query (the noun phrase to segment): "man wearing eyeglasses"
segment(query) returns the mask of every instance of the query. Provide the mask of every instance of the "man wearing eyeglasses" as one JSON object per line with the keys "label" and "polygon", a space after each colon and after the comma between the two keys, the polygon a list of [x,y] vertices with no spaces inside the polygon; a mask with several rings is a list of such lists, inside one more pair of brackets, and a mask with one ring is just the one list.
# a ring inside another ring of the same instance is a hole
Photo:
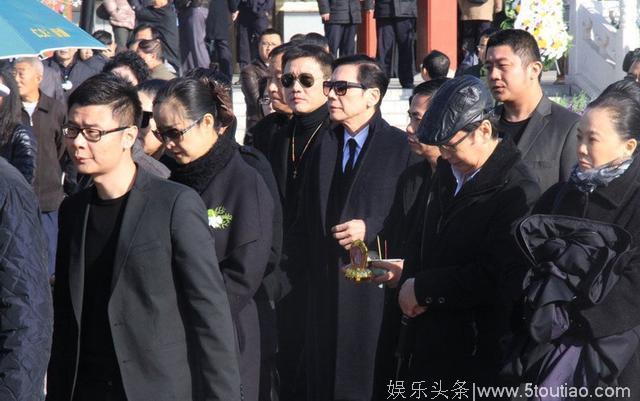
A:
{"label": "man wearing eyeglasses", "polygon": [[57,400],[94,401],[157,400],[170,398],[182,400],[241,400],[241,387],[235,350],[233,325],[224,283],[217,262],[214,242],[208,226],[206,210],[197,192],[180,185],[154,177],[136,166],[130,153],[137,134],[136,121],[140,120],[141,108],[135,89],[120,78],[107,74],[101,74],[86,80],[69,97],[68,123],[63,129],[67,150],[73,158],[79,172],[92,176],[94,185],[66,199],[60,209],[60,231],[54,295],[54,337],[48,373],[48,399]]}
{"label": "man wearing eyeglasses", "polygon": [[377,245],[377,237],[391,206],[398,178],[413,160],[406,136],[402,131],[389,125],[381,116],[380,106],[389,82],[387,75],[375,60],[367,56],[357,55],[336,59],[331,77],[323,83],[324,94],[328,96],[328,107],[333,126],[327,134],[320,138],[307,172],[308,176],[303,189],[304,198],[300,207],[302,220],[296,222],[296,231],[299,224],[301,234],[296,247],[304,252],[309,283],[309,303],[307,311],[307,360],[310,399],[362,401],[371,400],[376,346],[381,321],[384,290],[372,284],[351,282],[345,279],[339,267],[349,264],[349,250],[355,240],[364,241],[371,249],[381,250]]}

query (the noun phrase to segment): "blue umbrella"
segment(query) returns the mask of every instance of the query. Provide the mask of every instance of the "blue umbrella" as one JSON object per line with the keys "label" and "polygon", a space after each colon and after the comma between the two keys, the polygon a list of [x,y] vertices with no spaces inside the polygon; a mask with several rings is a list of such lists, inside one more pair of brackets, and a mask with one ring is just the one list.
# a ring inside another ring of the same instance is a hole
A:
{"label": "blue umbrella", "polygon": [[80,48],[107,49],[104,45],[86,32],[62,16],[36,0],[2,0],[0,7],[0,59],[7,58],[37,56],[46,51],[68,48]]}

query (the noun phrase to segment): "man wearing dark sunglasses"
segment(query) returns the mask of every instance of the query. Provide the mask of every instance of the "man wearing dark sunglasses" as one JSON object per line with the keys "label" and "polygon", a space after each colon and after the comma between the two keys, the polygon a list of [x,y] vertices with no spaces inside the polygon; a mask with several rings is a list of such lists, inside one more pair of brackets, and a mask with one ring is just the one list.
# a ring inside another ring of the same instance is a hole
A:
{"label": "man wearing dark sunglasses", "polygon": [[381,116],[379,109],[390,79],[374,59],[359,54],[334,60],[332,76],[323,83],[324,92],[328,97],[328,106],[333,128],[320,138],[313,158],[307,169],[299,222],[301,235],[295,237],[305,239],[294,247],[302,249],[310,282],[307,315],[315,318],[307,320],[307,344],[315,344],[308,351],[309,393],[320,399],[360,401],[370,400],[372,395],[374,362],[377,338],[381,321],[384,291],[373,284],[354,284],[341,276],[340,267],[349,263],[349,250],[354,241],[362,240],[372,249],[378,249],[376,239],[391,206],[398,177],[413,160],[406,136],[402,131],[389,125]]}

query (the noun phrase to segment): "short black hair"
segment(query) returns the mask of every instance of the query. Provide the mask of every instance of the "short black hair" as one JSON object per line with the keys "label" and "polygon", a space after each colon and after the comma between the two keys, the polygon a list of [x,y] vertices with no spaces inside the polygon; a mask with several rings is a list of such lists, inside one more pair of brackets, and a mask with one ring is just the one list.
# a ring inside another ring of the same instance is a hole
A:
{"label": "short black hair", "polygon": [[153,25],[147,23],[143,23],[141,24],[136,26],[132,32],[131,36],[132,40],[137,34],[138,33],[143,30],[148,29],[151,31],[152,38],[155,39],[160,39],[162,35]]}
{"label": "short black hair", "polygon": [[442,78],[447,76],[449,71],[450,63],[449,57],[445,54],[437,50],[433,50],[424,58],[422,64],[422,68],[426,70],[431,78],[431,79]]}
{"label": "short black hair", "polygon": [[636,61],[640,60],[640,48],[637,48],[628,52],[627,52],[624,58],[622,65],[622,70],[626,73],[628,73],[631,67]]}
{"label": "short black hair", "polygon": [[290,41],[292,43],[299,43],[305,40],[306,35],[301,33],[298,33],[291,36]]}
{"label": "short black hair", "polygon": [[409,104],[411,104],[412,100],[415,96],[425,96],[430,97],[434,95],[436,91],[440,88],[440,86],[448,80],[448,78],[437,78],[429,81],[423,82],[413,88],[411,96],[409,98]]}
{"label": "short black hair", "polygon": [[138,49],[139,50],[146,54],[153,54],[159,60],[163,60],[163,55],[162,44],[159,39],[153,39],[149,40],[142,40],[139,42]]}
{"label": "short black hair", "polygon": [[320,47],[324,49],[329,47],[329,43],[328,39],[324,36],[318,33],[314,32],[311,32],[306,34],[303,40],[303,43],[306,44],[315,45]]}
{"label": "short black hair", "polygon": [[389,83],[389,78],[378,62],[373,58],[366,55],[359,54],[342,57],[337,59],[332,63],[332,70],[336,70],[338,67],[346,65],[353,65],[358,67],[358,81],[367,88],[378,88],[380,92],[380,100],[376,106],[380,105],[386,93]]}
{"label": "short black hair", "polygon": [[283,54],[289,49],[295,46],[296,46],[296,44],[292,42],[286,42],[272,49],[270,53],[269,54],[269,58],[273,58],[279,55]]}
{"label": "short black hair", "polygon": [[521,60],[524,66],[534,62],[541,62],[541,54],[536,39],[527,31],[519,29],[507,29],[498,31],[492,35],[491,35],[487,44],[487,50],[492,47],[503,46],[509,46],[512,50]]}
{"label": "short black hair", "polygon": [[137,91],[146,93],[147,94],[154,98],[160,90],[166,86],[167,82],[166,80],[158,79],[150,79],[141,83],[136,87]]}
{"label": "short black hair", "polygon": [[92,36],[103,44],[107,46],[111,45],[113,42],[113,37],[111,33],[107,31],[103,30],[95,30],[97,31],[93,32]]}
{"label": "short black hair", "polygon": [[328,78],[331,74],[332,68],[333,56],[321,47],[314,45],[304,43],[302,44],[297,44],[286,50],[283,56],[282,63],[283,70],[287,63],[299,58],[312,58],[319,64],[326,78]]}
{"label": "short black hair", "polygon": [[278,35],[278,36],[282,41],[282,36],[280,32],[275,29],[271,28],[267,28],[261,32],[259,37],[261,40],[263,36],[272,35]]}
{"label": "short black hair", "polygon": [[129,67],[136,77],[139,84],[149,79],[150,71],[144,60],[133,51],[125,51],[115,55],[112,59],[107,62],[103,68],[103,72],[110,73],[116,68],[122,66]]}
{"label": "short black hair", "polygon": [[107,105],[111,107],[114,119],[118,120],[121,125],[139,125],[142,113],[142,107],[136,89],[129,84],[126,80],[116,75],[105,73],[100,73],[87,79],[74,90],[69,97],[68,102],[68,110],[75,106]]}

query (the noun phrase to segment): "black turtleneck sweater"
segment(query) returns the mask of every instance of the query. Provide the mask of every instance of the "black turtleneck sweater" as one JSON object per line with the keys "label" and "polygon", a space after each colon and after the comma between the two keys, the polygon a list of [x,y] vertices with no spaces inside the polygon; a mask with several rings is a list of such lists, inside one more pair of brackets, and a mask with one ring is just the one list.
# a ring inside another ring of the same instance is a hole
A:
{"label": "black turtleneck sweater", "polygon": [[[296,210],[299,198],[300,185],[303,181],[302,178],[318,138],[329,126],[329,114],[326,104],[308,114],[300,114],[294,115],[289,134],[291,139],[287,159],[287,174],[286,195],[284,211],[284,219],[285,227],[289,226],[296,214]],[[295,151],[295,163],[292,155],[292,151]]]}

